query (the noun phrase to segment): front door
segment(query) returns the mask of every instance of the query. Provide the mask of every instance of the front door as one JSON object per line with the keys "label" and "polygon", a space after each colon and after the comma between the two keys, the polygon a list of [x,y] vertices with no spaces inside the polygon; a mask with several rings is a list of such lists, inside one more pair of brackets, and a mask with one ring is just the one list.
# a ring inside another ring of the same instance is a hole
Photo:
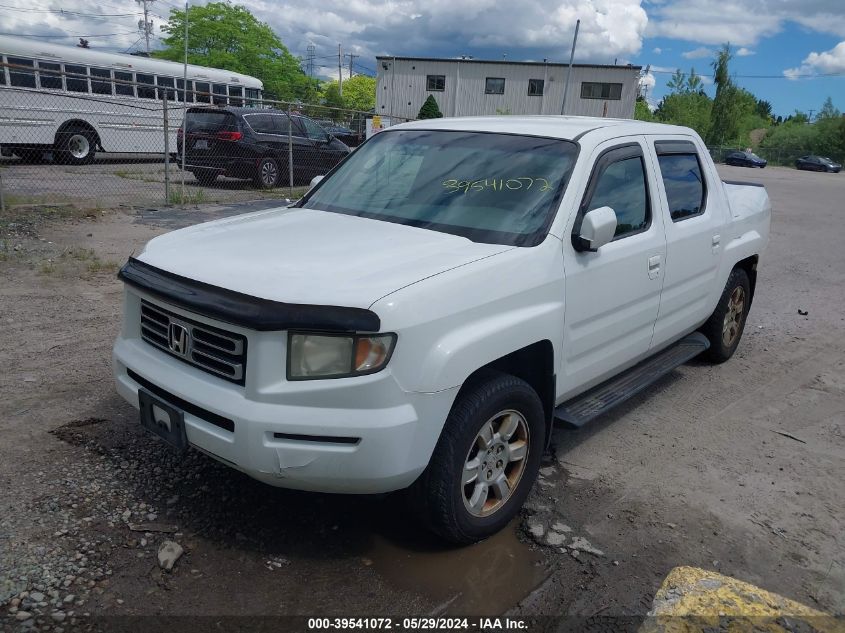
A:
{"label": "front door", "polygon": [[633,364],[648,353],[658,312],[666,254],[666,243],[662,216],[655,211],[656,181],[638,136],[636,141],[621,144],[617,141],[597,147],[591,159],[594,166],[572,232],[577,235],[583,216],[593,210],[609,205],[617,215],[617,227],[614,239],[594,252],[579,251],[577,244],[564,240],[564,261],[566,280],[566,303],[562,367],[559,373],[558,393],[565,399]]}

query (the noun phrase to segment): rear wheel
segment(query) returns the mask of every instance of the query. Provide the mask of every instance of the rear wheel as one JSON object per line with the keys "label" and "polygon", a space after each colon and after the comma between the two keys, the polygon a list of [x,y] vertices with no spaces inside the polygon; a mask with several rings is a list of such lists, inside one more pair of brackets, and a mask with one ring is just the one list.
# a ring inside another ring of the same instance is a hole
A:
{"label": "rear wheel", "polygon": [[59,135],[56,143],[54,152],[57,162],[64,164],[77,165],[89,164],[94,160],[96,152],[96,141],[93,133],[88,130],[80,129],[72,129]]}
{"label": "rear wheel", "polygon": [[710,348],[704,353],[704,357],[713,362],[720,363],[727,361],[734,353],[740,341],[750,306],[750,284],[747,273],[742,268],[735,268],[731,273],[716,309],[701,330],[710,342]]}
{"label": "rear wheel", "polygon": [[536,479],[544,446],[545,430],[543,407],[537,394],[526,382],[513,376],[491,372],[462,393],[453,406],[427,468],[409,491],[411,507],[432,531],[452,543],[471,543],[485,538],[501,530],[519,511]]}
{"label": "rear wheel", "polygon": [[268,189],[278,186],[280,179],[279,165],[276,161],[270,158],[263,158],[260,162],[253,180],[256,186],[261,188]]}

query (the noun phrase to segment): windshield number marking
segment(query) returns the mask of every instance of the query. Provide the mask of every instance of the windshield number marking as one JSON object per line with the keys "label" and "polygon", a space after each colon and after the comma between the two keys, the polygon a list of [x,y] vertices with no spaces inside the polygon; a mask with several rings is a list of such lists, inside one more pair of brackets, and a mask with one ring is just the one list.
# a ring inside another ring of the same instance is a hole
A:
{"label": "windshield number marking", "polygon": [[470,181],[466,180],[450,179],[443,181],[442,186],[446,189],[449,194],[461,191],[466,194],[470,191],[482,191],[485,189],[492,189],[493,191],[514,190],[530,190],[536,181],[538,183],[543,183],[539,188],[540,193],[551,189],[551,185],[547,179],[540,177],[535,178],[529,177],[519,177],[510,179],[482,179]]}

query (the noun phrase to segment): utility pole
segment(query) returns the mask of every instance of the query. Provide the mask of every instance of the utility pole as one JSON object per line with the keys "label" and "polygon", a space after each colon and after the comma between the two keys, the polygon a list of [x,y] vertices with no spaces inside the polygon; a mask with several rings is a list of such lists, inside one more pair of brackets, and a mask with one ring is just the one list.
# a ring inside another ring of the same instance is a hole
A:
{"label": "utility pole", "polygon": [[350,80],[353,75],[353,63],[355,58],[360,57],[360,55],[348,54],[347,55],[349,58],[349,70]]}
{"label": "utility pole", "polygon": [[307,46],[307,57],[306,55],[307,63],[307,72],[309,77],[313,78],[314,65],[316,48],[313,43]]}
{"label": "utility pole", "polygon": [[143,7],[144,16],[142,20],[139,20],[138,25],[139,30],[145,38],[146,48],[147,55],[150,51],[150,36],[153,31],[153,24],[149,19],[149,14],[148,3],[151,4],[156,0],[136,0],[137,3]]}
{"label": "utility pole", "polygon": [[338,74],[339,92],[339,96],[342,97],[342,62],[343,58],[341,45],[339,42],[338,47]]}
{"label": "utility pole", "polygon": [[561,115],[565,115],[565,108],[567,95],[572,68],[578,33],[580,25],[580,18],[576,22],[575,33],[573,39],[571,52],[567,74],[564,86],[564,90],[561,111]]}

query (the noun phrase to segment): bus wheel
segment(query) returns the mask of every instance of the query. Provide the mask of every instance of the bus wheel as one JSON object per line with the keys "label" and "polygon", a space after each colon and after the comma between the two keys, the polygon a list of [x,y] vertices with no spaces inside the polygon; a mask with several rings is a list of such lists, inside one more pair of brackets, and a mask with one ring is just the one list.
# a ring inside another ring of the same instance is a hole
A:
{"label": "bus wheel", "polygon": [[94,159],[95,155],[95,142],[94,135],[89,131],[81,129],[72,129],[60,136],[56,145],[56,149],[55,154],[58,162],[63,164],[76,165],[90,164]]}

